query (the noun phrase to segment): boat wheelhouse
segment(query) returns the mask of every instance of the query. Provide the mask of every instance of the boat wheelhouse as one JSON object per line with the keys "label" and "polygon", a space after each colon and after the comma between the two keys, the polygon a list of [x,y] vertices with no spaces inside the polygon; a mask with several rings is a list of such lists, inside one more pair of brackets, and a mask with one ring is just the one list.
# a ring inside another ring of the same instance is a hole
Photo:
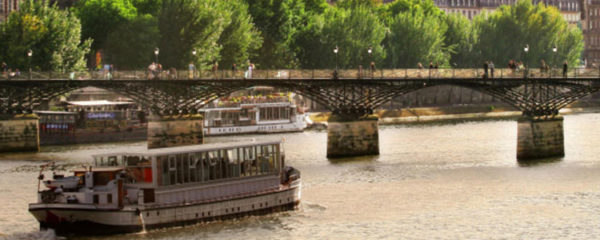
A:
{"label": "boat wheelhouse", "polygon": [[52,228],[61,233],[102,234],[124,232],[136,232],[145,229],[199,222],[278,210],[292,209],[300,202],[300,173],[293,168],[286,166],[284,160],[283,143],[279,141],[264,142],[236,143],[209,145],[199,145],[147,150],[139,153],[122,153],[94,155],[94,167],[75,169],[73,176],[67,177],[58,174],[46,181],[40,173],[40,180],[49,188],[38,192],[38,202],[29,204],[29,210],[40,223],[40,228]]}

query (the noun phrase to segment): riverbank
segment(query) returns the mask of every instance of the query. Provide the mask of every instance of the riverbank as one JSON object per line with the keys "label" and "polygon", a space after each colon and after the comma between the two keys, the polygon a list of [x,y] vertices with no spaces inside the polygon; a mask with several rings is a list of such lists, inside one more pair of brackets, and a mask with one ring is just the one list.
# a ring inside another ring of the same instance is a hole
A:
{"label": "riverbank", "polygon": [[[378,110],[373,114],[379,118],[379,124],[386,125],[403,124],[428,123],[446,121],[481,120],[492,119],[516,119],[522,115],[522,112],[509,107],[481,106],[453,106],[449,107],[408,108],[396,110]],[[560,113],[563,115],[586,112],[596,112],[600,111],[600,106],[590,105],[579,106],[574,104],[573,107],[561,109]],[[310,113],[308,117],[316,124],[325,124],[331,115],[329,112],[322,112],[320,113]]]}

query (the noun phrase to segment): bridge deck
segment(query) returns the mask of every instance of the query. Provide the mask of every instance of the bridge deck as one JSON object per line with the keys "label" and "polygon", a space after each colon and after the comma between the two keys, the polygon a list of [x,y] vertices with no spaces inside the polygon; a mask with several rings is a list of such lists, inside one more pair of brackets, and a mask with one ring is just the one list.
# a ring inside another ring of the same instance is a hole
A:
{"label": "bridge deck", "polygon": [[[298,80],[320,80],[343,79],[351,80],[362,79],[412,79],[416,80],[429,79],[484,79],[484,69],[383,69],[374,71],[366,70],[341,70],[335,71],[330,69],[322,70],[292,70],[288,69],[244,71],[240,70],[236,71],[226,70],[214,71],[196,71],[180,70],[164,71],[159,73],[146,71],[115,71],[111,72],[105,71],[67,72],[66,73],[52,72],[32,72],[8,73],[0,74],[0,81],[13,80],[131,80],[238,80],[246,79],[267,80],[293,79]],[[563,76],[562,69],[552,69],[545,71],[538,69],[531,69],[527,71],[503,68],[494,70],[493,79],[521,79],[525,78],[542,79],[566,78],[573,79],[583,79],[600,78],[600,69],[592,68],[579,68],[571,69]],[[492,78],[490,69],[487,78]]]}

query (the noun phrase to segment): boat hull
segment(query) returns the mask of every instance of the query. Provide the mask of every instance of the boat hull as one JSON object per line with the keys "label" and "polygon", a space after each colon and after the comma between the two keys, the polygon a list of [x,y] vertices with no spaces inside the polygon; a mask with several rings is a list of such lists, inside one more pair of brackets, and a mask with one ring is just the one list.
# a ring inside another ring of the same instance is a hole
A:
{"label": "boat hull", "polygon": [[97,235],[138,232],[148,229],[187,225],[210,221],[217,219],[226,219],[249,215],[256,215],[293,209],[300,203],[300,182],[287,187],[276,191],[249,196],[220,200],[198,203],[190,203],[178,205],[147,207],[142,206],[136,207],[127,206],[122,209],[113,209],[73,208],[71,204],[30,204],[29,211],[39,221],[41,229],[53,228],[58,234],[74,234]]}

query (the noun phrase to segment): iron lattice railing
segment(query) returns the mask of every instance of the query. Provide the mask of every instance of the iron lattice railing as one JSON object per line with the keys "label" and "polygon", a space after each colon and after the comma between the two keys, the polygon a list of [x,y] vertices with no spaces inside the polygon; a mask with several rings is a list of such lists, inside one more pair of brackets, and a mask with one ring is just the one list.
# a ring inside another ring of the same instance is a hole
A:
{"label": "iron lattice railing", "polygon": [[298,70],[294,69],[259,70],[248,71],[238,70],[203,71],[199,70],[192,71],[188,70],[150,71],[108,71],[104,70],[98,71],[58,72],[4,72],[0,74],[0,80],[200,80],[229,79],[233,80],[246,79],[264,79],[268,80],[287,79],[303,79],[308,80],[331,79],[479,79],[483,78],[504,79],[520,79],[527,78],[540,79],[563,78],[600,78],[600,68],[573,68],[564,73],[562,69],[554,68],[546,70],[538,69],[531,69],[527,70],[519,69],[498,68],[493,70],[489,69],[486,76],[482,68],[464,69],[441,68],[439,69],[383,69],[372,71],[368,69],[364,70],[352,69],[335,70],[331,69]]}

